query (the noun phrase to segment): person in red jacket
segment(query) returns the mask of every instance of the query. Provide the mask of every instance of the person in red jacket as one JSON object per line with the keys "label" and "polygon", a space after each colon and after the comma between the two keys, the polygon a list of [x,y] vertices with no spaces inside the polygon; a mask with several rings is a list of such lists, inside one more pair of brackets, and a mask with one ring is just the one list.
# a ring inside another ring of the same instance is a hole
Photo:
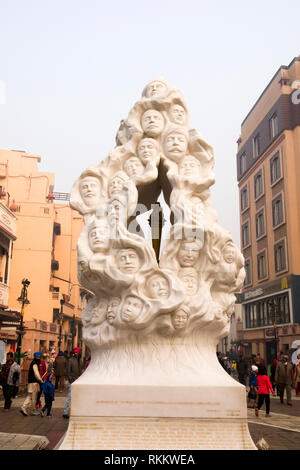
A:
{"label": "person in red jacket", "polygon": [[260,409],[264,402],[265,400],[266,408],[266,417],[270,417],[270,399],[269,392],[270,390],[274,396],[275,394],[271,384],[269,377],[267,373],[266,367],[261,365],[258,369],[257,381],[258,391],[258,404],[256,409],[255,410],[255,415],[258,416],[258,413]]}

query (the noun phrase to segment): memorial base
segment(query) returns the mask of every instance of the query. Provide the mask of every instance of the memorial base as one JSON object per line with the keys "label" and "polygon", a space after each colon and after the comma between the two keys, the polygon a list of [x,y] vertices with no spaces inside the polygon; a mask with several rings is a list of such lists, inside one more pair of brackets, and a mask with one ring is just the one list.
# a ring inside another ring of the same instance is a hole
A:
{"label": "memorial base", "polygon": [[68,430],[59,448],[61,450],[128,450],[156,450],[160,449],[181,450],[256,450],[248,429],[245,388],[220,369],[219,381],[225,381],[227,385],[201,386],[118,386],[80,383],[80,379],[72,385],[71,413]]}
{"label": "memorial base", "polygon": [[256,448],[250,436],[246,419],[210,419],[188,418],[161,418],[93,417],[75,417],[70,419],[69,427],[64,440],[60,446],[60,450],[188,450],[255,450]]}

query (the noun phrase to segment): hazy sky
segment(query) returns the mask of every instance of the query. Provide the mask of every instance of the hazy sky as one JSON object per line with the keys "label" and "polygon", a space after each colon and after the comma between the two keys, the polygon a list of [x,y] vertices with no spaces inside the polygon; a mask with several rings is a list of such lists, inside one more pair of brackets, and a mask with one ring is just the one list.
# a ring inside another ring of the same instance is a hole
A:
{"label": "hazy sky", "polygon": [[6,104],[0,104],[0,148],[24,150],[41,156],[40,171],[54,172],[56,176],[55,191],[69,192],[73,183],[84,169],[104,158],[115,145],[115,135],[121,119],[126,118],[131,107],[139,97],[145,84],[158,76],[163,76],[183,93],[189,108],[192,123],[214,148],[216,183],[212,190],[213,202],[219,214],[219,222],[231,232],[239,246],[239,217],[235,159],[241,122],[274,74],[281,65],[287,65],[299,54],[300,34],[299,22],[300,2],[292,0],[285,4],[281,1],[251,1],[151,0],[104,1],[100,0],[0,0],[0,79],[6,88]]}

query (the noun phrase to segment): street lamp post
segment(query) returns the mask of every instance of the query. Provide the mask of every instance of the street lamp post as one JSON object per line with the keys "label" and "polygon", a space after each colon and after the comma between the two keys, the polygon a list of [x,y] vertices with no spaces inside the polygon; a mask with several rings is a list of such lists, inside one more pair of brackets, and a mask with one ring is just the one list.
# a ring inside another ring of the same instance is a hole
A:
{"label": "street lamp post", "polygon": [[278,304],[277,306],[277,301],[274,299],[268,301],[271,311],[272,319],[274,331],[275,350],[275,352],[277,358],[278,344],[278,333],[276,321],[278,312],[277,313]]}
{"label": "street lamp post", "polygon": [[63,314],[63,306],[66,300],[62,299],[60,301],[61,306],[59,314],[59,332],[58,347],[58,351],[60,351],[61,344],[62,340],[62,332]]}
{"label": "street lamp post", "polygon": [[17,349],[17,355],[16,359],[20,365],[21,353],[22,341],[22,337],[24,334],[24,326],[23,322],[24,312],[24,307],[25,305],[31,303],[28,299],[28,294],[27,290],[29,285],[30,285],[30,281],[27,279],[23,279],[22,282],[23,288],[22,286],[21,295],[18,297],[17,301],[21,302],[21,323],[20,323],[18,340]]}

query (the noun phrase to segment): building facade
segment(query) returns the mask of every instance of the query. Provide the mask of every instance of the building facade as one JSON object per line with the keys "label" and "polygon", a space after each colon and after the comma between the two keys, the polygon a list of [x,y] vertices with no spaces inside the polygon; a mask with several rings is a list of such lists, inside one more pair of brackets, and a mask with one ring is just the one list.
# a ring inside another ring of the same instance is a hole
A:
{"label": "building facade", "polygon": [[[20,325],[20,309],[16,310],[8,310],[11,283],[10,285],[10,273],[13,243],[16,239],[16,223],[17,219],[13,212],[10,211],[6,204],[0,201],[0,364],[6,361],[6,353],[9,351],[15,351],[18,336],[17,332]],[[3,197],[5,192],[1,190]],[[1,180],[1,173],[0,175],[0,182]]]}
{"label": "building facade", "polygon": [[300,83],[300,57],[296,57],[288,66],[281,66],[246,117],[241,126],[241,135],[238,141],[237,164],[237,174],[240,202],[241,247],[245,260],[246,278],[241,298],[243,315],[243,342],[248,356],[259,352],[269,365],[278,351],[286,352],[291,350],[293,341],[300,339],[300,192],[298,187],[300,179],[300,104],[298,87]]}
{"label": "building facade", "polygon": [[72,346],[82,346],[81,331],[81,313],[87,292],[78,285],[77,276],[77,256],[76,245],[83,223],[81,216],[70,208],[68,201],[68,194],[58,194],[54,192],[54,174],[38,171],[39,156],[30,155],[25,152],[0,150],[0,171],[2,170],[1,188],[4,202],[16,219],[18,238],[14,241],[10,269],[10,292],[8,307],[13,311],[21,309],[19,299],[24,277],[29,280],[28,293],[29,303],[24,306],[24,319],[25,333],[22,337],[22,352],[27,352],[30,358],[37,351],[57,353],[58,348],[70,351]]}

